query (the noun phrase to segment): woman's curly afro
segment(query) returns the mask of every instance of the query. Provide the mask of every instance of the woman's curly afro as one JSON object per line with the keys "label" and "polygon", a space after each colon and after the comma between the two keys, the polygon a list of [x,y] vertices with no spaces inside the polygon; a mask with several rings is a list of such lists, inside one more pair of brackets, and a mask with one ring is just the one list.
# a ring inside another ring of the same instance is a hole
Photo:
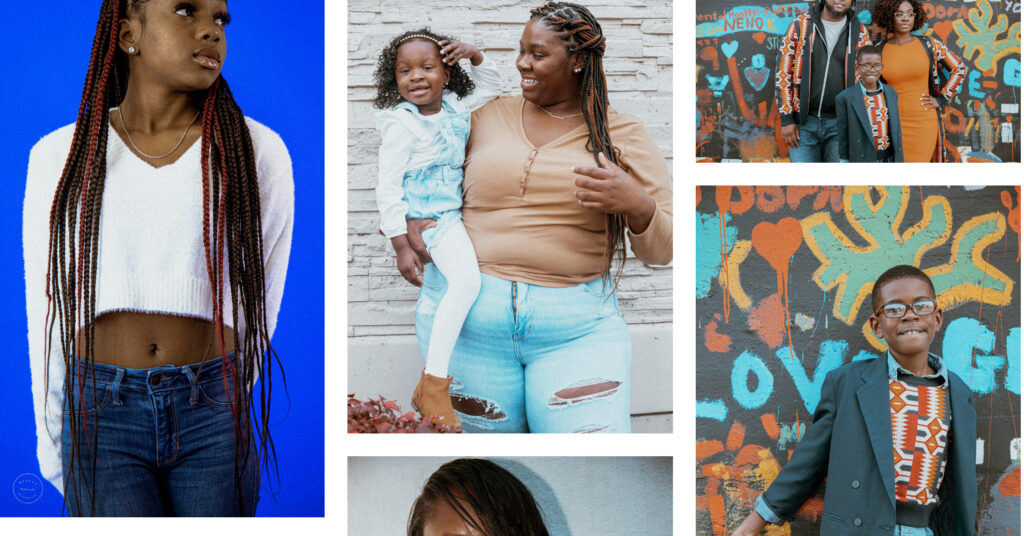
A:
{"label": "woman's curly afro", "polygon": [[911,31],[916,31],[923,27],[927,20],[927,16],[920,0],[878,0],[875,4],[872,11],[872,20],[878,27],[883,29],[887,34],[895,32],[895,14],[898,10],[899,6],[905,1],[911,4],[915,15],[914,24]]}
{"label": "woman's curly afro", "polygon": [[[403,40],[414,34],[426,35],[437,41],[455,40],[454,37],[441,35],[431,32],[429,28],[425,27],[421,29],[409,31],[397,36],[389,42],[380,54],[374,76],[374,81],[377,88],[377,94],[372,105],[378,109],[389,109],[405,100],[399,92],[395,72],[395,68],[398,49]],[[451,76],[446,87],[461,99],[473,91],[475,85],[467,72],[460,65],[449,66],[445,65]],[[410,40],[426,40],[421,38],[415,38]]]}

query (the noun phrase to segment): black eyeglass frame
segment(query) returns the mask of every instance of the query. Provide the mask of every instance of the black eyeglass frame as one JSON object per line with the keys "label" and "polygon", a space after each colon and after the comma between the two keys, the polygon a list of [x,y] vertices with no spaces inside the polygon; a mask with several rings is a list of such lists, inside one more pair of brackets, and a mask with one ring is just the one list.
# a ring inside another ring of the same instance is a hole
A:
{"label": "black eyeglass frame", "polygon": [[[913,309],[916,316],[928,316],[933,314],[938,310],[937,301],[933,299],[923,299],[910,304],[896,303],[887,303],[877,309],[874,313],[875,316],[879,316],[879,312],[884,311],[886,307],[897,305],[903,307],[903,312],[898,316],[891,316],[887,314],[883,314],[882,317],[893,319],[901,319],[906,316],[907,312],[912,309]],[[931,304],[932,308],[932,312],[924,313],[918,312],[918,306],[922,304]]]}

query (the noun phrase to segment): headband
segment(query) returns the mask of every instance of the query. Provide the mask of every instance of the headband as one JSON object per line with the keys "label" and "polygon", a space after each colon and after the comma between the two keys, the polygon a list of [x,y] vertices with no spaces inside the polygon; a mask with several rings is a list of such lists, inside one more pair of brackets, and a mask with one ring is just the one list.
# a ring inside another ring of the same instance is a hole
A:
{"label": "headband", "polygon": [[427,40],[432,42],[439,47],[441,46],[438,40],[428,35],[424,34],[412,34],[402,38],[398,41],[397,45],[400,45],[405,42],[412,39],[419,38]]}

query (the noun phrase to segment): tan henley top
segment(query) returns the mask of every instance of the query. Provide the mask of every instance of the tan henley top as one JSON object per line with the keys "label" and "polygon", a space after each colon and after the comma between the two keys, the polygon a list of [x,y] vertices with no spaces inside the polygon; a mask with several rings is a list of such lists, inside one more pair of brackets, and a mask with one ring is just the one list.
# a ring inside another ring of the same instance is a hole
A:
{"label": "tan henley top", "polygon": [[[505,279],[550,287],[565,287],[596,279],[602,275],[602,262],[605,243],[605,214],[580,207],[574,194],[577,175],[571,172],[571,166],[595,166],[593,156],[584,149],[588,138],[585,124],[538,148],[528,141],[522,125],[523,97],[511,96],[497,99],[474,112],[466,154],[463,215],[466,228],[476,250],[481,272]],[[610,137],[629,173],[656,201],[656,209],[648,228],[639,235],[626,231],[633,253],[647,264],[668,264],[672,258],[672,196],[669,172],[663,156],[642,123],[633,116],[609,111]]]}

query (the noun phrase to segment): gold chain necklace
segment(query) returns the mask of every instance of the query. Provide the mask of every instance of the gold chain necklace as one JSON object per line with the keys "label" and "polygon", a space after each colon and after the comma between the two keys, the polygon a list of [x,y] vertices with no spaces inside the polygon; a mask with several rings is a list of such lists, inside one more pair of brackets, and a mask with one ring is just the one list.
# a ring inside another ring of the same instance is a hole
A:
{"label": "gold chain necklace", "polygon": [[190,127],[195,123],[201,112],[201,109],[198,111],[193,119],[186,128],[176,145],[168,152],[162,155],[156,156],[145,153],[135,145],[129,133],[123,118],[120,106],[117,110],[119,118],[122,128],[129,143],[134,150],[145,157],[152,159],[161,159],[171,155],[180,147],[184,140]]}
{"label": "gold chain necklace", "polygon": [[542,111],[551,116],[557,119],[564,119],[580,116],[584,113],[582,112],[576,114],[563,116],[554,114],[547,110],[542,106],[538,104],[534,103],[534,105]]}

